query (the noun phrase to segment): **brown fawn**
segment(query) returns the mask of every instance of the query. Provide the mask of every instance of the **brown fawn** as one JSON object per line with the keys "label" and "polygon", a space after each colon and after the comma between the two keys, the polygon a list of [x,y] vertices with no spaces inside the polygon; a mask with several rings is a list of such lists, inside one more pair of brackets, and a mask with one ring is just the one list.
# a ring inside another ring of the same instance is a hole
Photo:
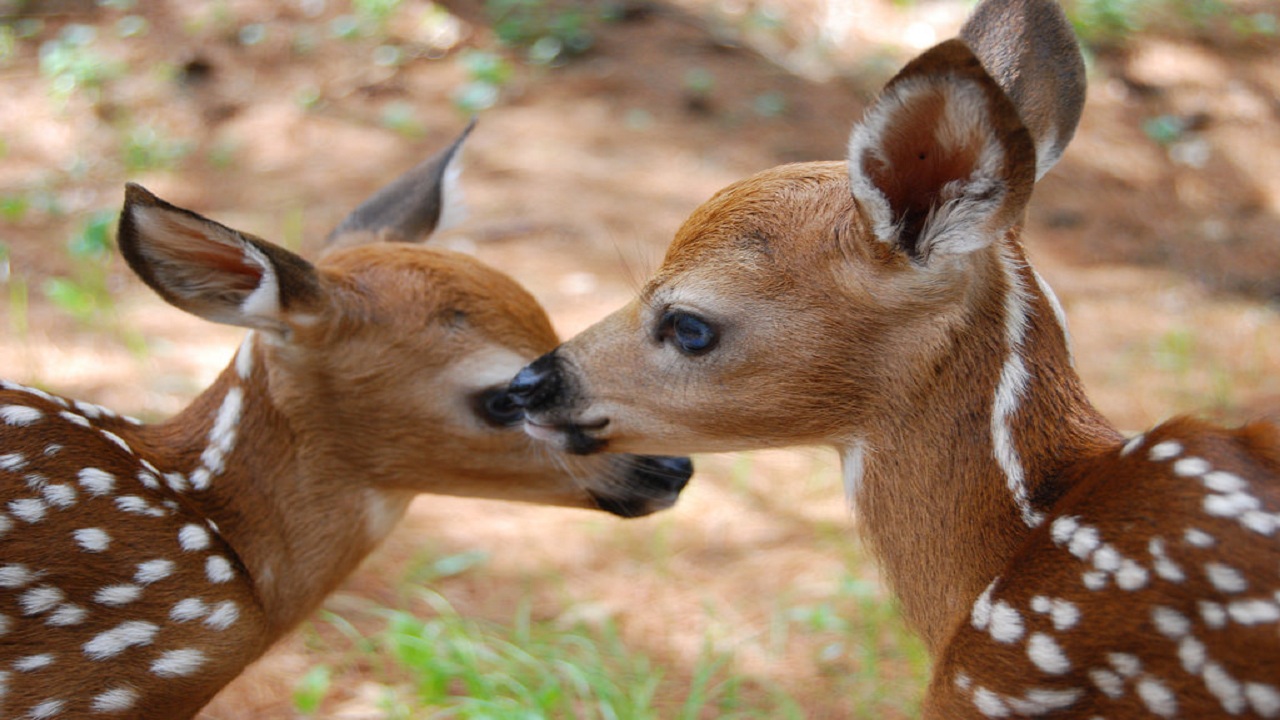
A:
{"label": "brown fawn", "polygon": [[449,205],[459,141],[370,197],[332,232],[328,250],[315,265],[284,249],[167,203],[137,185],[127,186],[117,245],[135,273],[172,305],[208,320],[251,328],[230,365],[187,409],[168,421],[148,426],[92,404],[5,382],[0,395],[0,718],[181,718],[193,716],[216,692],[310,612],[392,529],[415,494],[424,492],[607,510],[627,517],[647,514],[671,505],[692,472],[686,459],[632,456],[568,458],[536,443],[519,430],[521,411],[507,400],[505,382],[522,364],[558,343],[542,307],[513,280],[465,255],[409,244],[431,233]]}
{"label": "brown fawn", "polygon": [[1009,717],[1134,718],[1280,717],[1280,429],[1260,421],[1232,431],[1182,417],[1130,439],[1122,436],[1091,406],[1073,366],[1062,312],[1050,290],[1028,263],[1019,236],[1032,185],[1057,162],[1073,134],[1084,102],[1084,66],[1067,18],[1052,0],[989,0],[976,9],[958,37],[922,53],[894,77],[852,131],[847,162],[792,164],[768,170],[725,188],[695,212],[679,230],[660,269],[632,302],[521,371],[510,387],[531,435],[571,452],[712,452],[817,443],[837,448],[862,527],[912,628],[922,636],[935,663],[923,710],[927,718]]}

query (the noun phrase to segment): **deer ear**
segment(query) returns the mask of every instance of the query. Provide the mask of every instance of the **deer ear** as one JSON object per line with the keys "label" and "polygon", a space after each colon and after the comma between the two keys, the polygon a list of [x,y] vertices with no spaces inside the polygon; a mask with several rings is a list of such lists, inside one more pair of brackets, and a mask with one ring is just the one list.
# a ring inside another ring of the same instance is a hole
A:
{"label": "deer ear", "polygon": [[436,232],[459,222],[465,213],[461,189],[459,185],[461,147],[475,125],[474,119],[450,145],[408,171],[370,196],[346,217],[328,236],[326,244],[331,247],[349,246],[381,241],[422,242]]}
{"label": "deer ear", "polygon": [[214,322],[263,330],[287,337],[291,319],[316,311],[321,295],[320,282],[314,267],[301,257],[279,247],[163,201],[139,185],[128,183],[117,236],[119,249],[133,271],[166,301],[185,311]]}
{"label": "deer ear", "polygon": [[923,265],[934,255],[968,253],[988,245],[1019,220],[1034,185],[1035,148],[1014,107],[969,48],[960,40],[949,40],[920,55],[891,80],[851,134],[849,146],[849,170],[853,194],[871,220],[875,236]]}
{"label": "deer ear", "polygon": [[1086,70],[1076,37],[1064,12],[1055,0],[985,0],[973,12],[962,28],[959,35],[979,58],[986,70],[1012,101],[1037,145],[1037,181],[1057,163],[1074,134],[1082,113],[1086,94]]}

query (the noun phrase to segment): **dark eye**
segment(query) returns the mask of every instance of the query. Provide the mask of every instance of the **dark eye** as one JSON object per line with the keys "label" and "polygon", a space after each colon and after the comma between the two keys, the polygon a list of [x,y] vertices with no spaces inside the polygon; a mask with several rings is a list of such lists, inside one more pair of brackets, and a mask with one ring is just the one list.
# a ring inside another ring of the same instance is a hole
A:
{"label": "dark eye", "polygon": [[473,398],[473,409],[482,420],[493,427],[510,427],[518,424],[524,419],[524,413],[522,408],[513,403],[505,388],[493,388],[480,393]]}
{"label": "dark eye", "polygon": [[659,329],[659,337],[664,340],[669,340],[682,352],[689,355],[699,355],[711,351],[718,343],[718,334],[716,328],[709,322],[693,314],[677,311],[670,311],[663,315]]}

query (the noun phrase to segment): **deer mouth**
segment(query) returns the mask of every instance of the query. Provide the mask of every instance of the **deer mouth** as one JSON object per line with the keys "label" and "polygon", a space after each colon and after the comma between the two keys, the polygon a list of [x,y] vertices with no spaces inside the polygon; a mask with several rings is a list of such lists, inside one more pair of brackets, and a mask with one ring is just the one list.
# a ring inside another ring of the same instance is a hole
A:
{"label": "deer mouth", "polygon": [[624,518],[642,517],[668,508],[674,505],[693,473],[692,461],[686,457],[622,455],[630,465],[627,476],[629,485],[625,493],[592,492],[592,497],[600,509]]}
{"label": "deer mouth", "polygon": [[604,451],[608,443],[607,439],[598,436],[598,432],[609,424],[608,418],[587,422],[560,421],[547,417],[540,417],[535,413],[528,413],[525,418],[524,427],[526,434],[535,439],[552,445],[572,454],[585,455]]}

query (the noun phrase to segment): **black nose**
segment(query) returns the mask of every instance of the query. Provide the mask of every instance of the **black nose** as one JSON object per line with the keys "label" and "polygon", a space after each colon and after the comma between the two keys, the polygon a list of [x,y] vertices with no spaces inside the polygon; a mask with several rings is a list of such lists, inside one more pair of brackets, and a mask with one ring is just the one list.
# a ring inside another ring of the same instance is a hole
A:
{"label": "black nose", "polygon": [[559,393],[561,384],[554,350],[537,359],[519,371],[510,383],[507,391],[509,399],[514,405],[527,410],[535,410],[550,404]]}
{"label": "black nose", "polygon": [[640,480],[651,487],[672,493],[678,493],[685,487],[693,473],[693,465],[691,459],[687,457],[653,456],[636,456],[637,475]]}
{"label": "black nose", "polygon": [[693,468],[691,459],[684,457],[650,456],[627,456],[632,463],[632,471],[629,476],[632,486],[627,493],[620,495],[595,495],[595,501],[601,509],[624,518],[642,517],[672,506],[692,476]]}

